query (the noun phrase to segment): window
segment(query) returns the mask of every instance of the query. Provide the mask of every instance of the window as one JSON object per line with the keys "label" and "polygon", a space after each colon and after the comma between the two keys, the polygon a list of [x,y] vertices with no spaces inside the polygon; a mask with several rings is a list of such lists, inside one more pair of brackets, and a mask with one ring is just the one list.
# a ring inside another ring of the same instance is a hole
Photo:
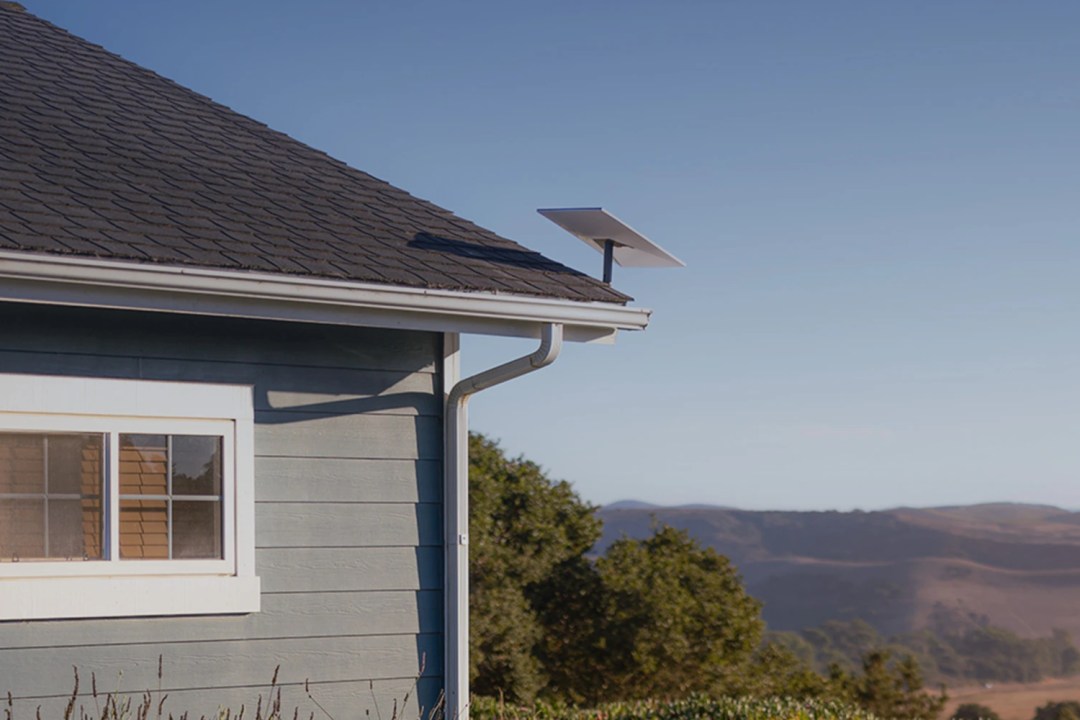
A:
{"label": "window", "polygon": [[253,419],[251,387],[104,379],[0,375],[0,619],[239,613],[259,610],[259,580],[254,574]]}

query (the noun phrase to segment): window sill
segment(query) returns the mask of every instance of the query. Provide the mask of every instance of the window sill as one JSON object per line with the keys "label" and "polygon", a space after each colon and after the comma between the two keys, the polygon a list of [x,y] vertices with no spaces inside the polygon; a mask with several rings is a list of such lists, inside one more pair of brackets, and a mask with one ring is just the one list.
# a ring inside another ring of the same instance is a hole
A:
{"label": "window sill", "polygon": [[121,576],[0,579],[0,620],[22,620],[159,616],[244,614],[260,611],[260,581],[258,577],[216,576]]}

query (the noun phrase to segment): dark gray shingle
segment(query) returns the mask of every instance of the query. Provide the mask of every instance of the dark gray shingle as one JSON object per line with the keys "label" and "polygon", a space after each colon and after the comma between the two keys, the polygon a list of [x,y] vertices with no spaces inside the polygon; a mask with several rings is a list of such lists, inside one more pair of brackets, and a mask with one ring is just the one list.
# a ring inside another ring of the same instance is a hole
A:
{"label": "dark gray shingle", "polygon": [[542,256],[343,163],[24,12],[0,2],[0,248],[140,262],[301,275],[436,289],[503,292],[586,301],[624,303],[630,298],[585,275]]}

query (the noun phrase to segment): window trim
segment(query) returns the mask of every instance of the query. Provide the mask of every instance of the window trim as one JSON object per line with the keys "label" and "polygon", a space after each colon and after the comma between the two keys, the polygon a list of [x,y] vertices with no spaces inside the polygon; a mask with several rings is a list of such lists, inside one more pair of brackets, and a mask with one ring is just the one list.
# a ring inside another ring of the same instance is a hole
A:
{"label": "window trim", "polygon": [[[0,620],[251,613],[260,610],[260,584],[255,572],[254,493],[254,424],[253,395],[251,386],[97,378],[0,374],[0,430],[105,432],[110,437],[107,456],[117,458],[120,432],[196,433],[208,430],[225,438],[224,457],[232,471],[223,478],[223,560],[119,560],[71,561],[53,560],[0,563]],[[109,488],[118,488],[119,462],[112,461],[107,468],[110,473],[106,529],[113,548],[118,540],[119,496]]]}

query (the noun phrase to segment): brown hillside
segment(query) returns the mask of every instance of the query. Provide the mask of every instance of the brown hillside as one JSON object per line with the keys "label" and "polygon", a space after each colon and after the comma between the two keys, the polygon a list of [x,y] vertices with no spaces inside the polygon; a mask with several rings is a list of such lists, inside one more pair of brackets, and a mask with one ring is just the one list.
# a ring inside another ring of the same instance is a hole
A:
{"label": "brown hillside", "polygon": [[1080,514],[1046,506],[994,504],[926,509],[904,508],[879,512],[762,512],[715,508],[628,508],[599,510],[606,526],[600,549],[619,536],[645,537],[655,520],[688,530],[695,538],[732,558],[742,573],[749,591],[765,603],[764,617],[774,630],[794,630],[816,625],[830,619],[865,619],[886,634],[905,632],[928,626],[932,612],[944,608],[977,615],[1024,636],[1041,636],[1058,627],[1080,638]]}

